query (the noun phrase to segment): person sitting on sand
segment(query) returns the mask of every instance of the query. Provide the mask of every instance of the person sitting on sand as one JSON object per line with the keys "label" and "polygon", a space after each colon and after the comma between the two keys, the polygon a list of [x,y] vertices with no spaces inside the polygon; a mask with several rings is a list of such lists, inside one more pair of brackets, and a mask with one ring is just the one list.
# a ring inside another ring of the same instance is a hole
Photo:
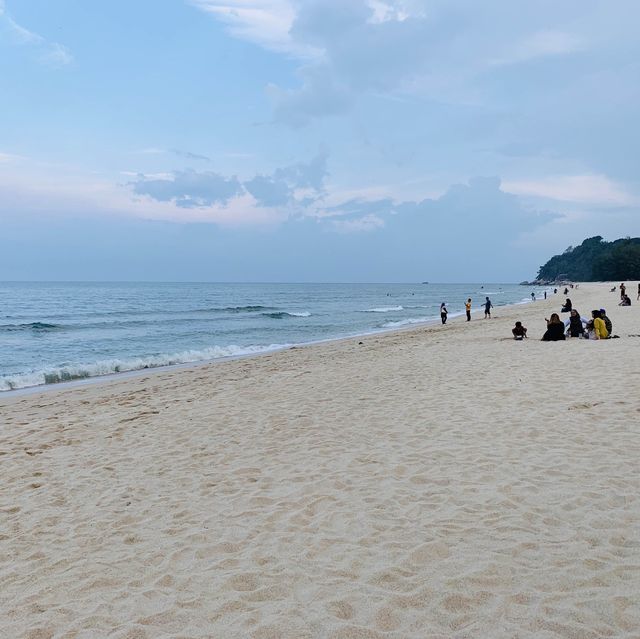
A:
{"label": "person sitting on sand", "polygon": [[619,302],[619,306],[631,306],[631,300],[628,295],[625,294],[620,303]]}
{"label": "person sitting on sand", "polygon": [[512,328],[512,332],[514,339],[519,341],[527,338],[527,330],[520,321],[516,321],[513,330]]}
{"label": "person sitting on sand", "polygon": [[640,299],[640,282],[638,285],[638,289],[637,300],[638,302]]}
{"label": "person sitting on sand", "polygon": [[564,305],[561,309],[562,313],[566,312],[570,312],[572,309],[572,304],[571,299],[567,297]]}
{"label": "person sitting on sand", "polygon": [[564,323],[566,330],[566,334],[573,338],[584,337],[585,326],[587,322],[580,315],[576,309],[571,309],[569,318]]}
{"label": "person sitting on sand", "polygon": [[556,341],[565,340],[565,328],[564,324],[560,319],[558,313],[553,313],[547,321],[547,329],[542,338],[542,341]]}
{"label": "person sitting on sand", "polygon": [[617,287],[615,286],[611,288],[610,291],[611,292],[615,292]]}
{"label": "person sitting on sand", "polygon": [[610,319],[608,317],[605,309],[601,308],[600,311],[600,316],[603,321],[604,321],[606,329],[610,337],[612,334],[612,323]]}
{"label": "person sitting on sand", "polygon": [[443,325],[446,324],[448,312],[445,303],[441,303],[440,309],[441,321]]}
{"label": "person sitting on sand", "polygon": [[595,339],[594,323],[593,320],[589,320],[585,326],[584,338],[587,339]]}
{"label": "person sitting on sand", "polygon": [[607,339],[609,336],[605,323],[601,317],[600,311],[596,309],[592,311],[594,338],[595,339]]}

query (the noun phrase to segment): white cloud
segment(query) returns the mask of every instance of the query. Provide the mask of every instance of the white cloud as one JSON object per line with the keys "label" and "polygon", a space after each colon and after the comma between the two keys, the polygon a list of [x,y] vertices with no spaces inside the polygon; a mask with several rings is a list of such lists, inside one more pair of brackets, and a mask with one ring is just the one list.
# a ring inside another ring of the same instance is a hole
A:
{"label": "white cloud", "polygon": [[[6,153],[0,152],[0,164],[5,164],[14,163],[24,159],[22,156]],[[0,8],[1,10],[1,5]]]}
{"label": "white cloud", "polygon": [[502,183],[503,190],[517,195],[530,196],[568,202],[605,206],[632,206],[640,201],[621,186],[604,175],[590,174],[585,175],[559,176],[553,176],[537,179],[507,180]]}
{"label": "white cloud", "polygon": [[489,66],[501,66],[520,63],[540,58],[570,54],[585,48],[586,44],[582,38],[572,33],[550,30],[542,30],[526,36],[520,41],[510,46],[504,56],[489,61]]}
{"label": "white cloud", "polygon": [[214,16],[229,26],[231,33],[238,37],[258,44],[266,48],[275,50],[302,53],[303,49],[294,43],[289,33],[295,16],[295,9],[293,3],[288,0],[188,0],[190,4]]}
{"label": "white cloud", "polygon": [[587,15],[597,15],[596,9],[571,0],[558,8],[549,0],[525,7],[508,6],[501,0],[488,0],[480,5],[473,0],[291,0],[185,0],[228,25],[233,35],[265,47],[300,57],[303,61],[297,72],[301,82],[297,87],[271,86],[267,89],[274,102],[275,119],[295,127],[303,126],[316,119],[346,113],[364,96],[375,94],[391,97],[411,95],[457,104],[476,103],[487,95],[480,89],[489,69],[498,74],[501,68],[580,52],[593,45],[593,33],[589,32]]}
{"label": "white cloud", "polygon": [[383,219],[374,214],[369,214],[360,218],[345,220],[332,220],[330,223],[331,227],[336,231],[342,233],[353,233],[370,232],[384,227],[385,223]]}
{"label": "white cloud", "polygon": [[10,44],[17,46],[25,46],[34,49],[37,53],[37,58],[41,63],[55,68],[65,66],[69,64],[73,61],[73,57],[68,48],[57,42],[50,41],[38,34],[27,29],[16,22],[6,11],[6,6],[4,2],[0,0],[0,41],[4,40]]}

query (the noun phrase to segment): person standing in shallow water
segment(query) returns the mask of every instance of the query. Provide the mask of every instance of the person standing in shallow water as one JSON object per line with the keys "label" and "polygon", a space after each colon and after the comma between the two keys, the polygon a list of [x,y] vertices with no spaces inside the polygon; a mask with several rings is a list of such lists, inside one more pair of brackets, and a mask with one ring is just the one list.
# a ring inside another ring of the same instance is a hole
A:
{"label": "person standing in shallow water", "polygon": [[492,309],[493,305],[491,302],[489,297],[487,295],[486,300],[484,305],[485,307],[485,319],[489,318],[490,320],[491,316],[491,307]]}
{"label": "person standing in shallow water", "polygon": [[448,312],[445,303],[441,303],[440,309],[441,321],[443,325],[446,324]]}
{"label": "person standing in shallow water", "polygon": [[467,302],[465,304],[466,317],[467,321],[471,321],[471,306],[472,306],[471,302],[472,302],[471,298],[468,298]]}

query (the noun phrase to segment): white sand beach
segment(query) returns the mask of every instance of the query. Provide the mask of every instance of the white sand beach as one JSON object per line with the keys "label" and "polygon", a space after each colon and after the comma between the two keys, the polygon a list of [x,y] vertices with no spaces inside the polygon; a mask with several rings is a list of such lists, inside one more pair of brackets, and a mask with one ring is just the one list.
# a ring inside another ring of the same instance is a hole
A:
{"label": "white sand beach", "polygon": [[[495,308],[492,320],[455,318],[447,324],[287,350],[257,357],[31,394],[0,396],[0,637],[11,639],[158,639],[251,639],[640,638],[640,303],[635,302],[636,283],[628,283],[634,306],[622,309],[608,284],[582,284],[569,295],[582,314],[605,306],[620,340],[540,342],[547,316],[561,308],[562,293],[532,304]],[[509,338],[516,319],[528,327],[530,339],[519,343]]]}

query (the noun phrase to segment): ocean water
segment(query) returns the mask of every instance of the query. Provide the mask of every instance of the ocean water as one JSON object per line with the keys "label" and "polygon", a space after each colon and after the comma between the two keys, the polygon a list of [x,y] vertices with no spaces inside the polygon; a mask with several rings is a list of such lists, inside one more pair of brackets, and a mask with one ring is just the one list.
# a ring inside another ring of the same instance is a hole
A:
{"label": "ocean water", "polygon": [[0,283],[0,391],[61,382],[141,369],[258,353],[311,342],[366,334],[438,320],[440,302],[446,302],[451,317],[463,313],[466,297],[472,297],[477,310],[487,294],[495,306],[529,301],[532,290],[541,298],[543,290],[511,284],[268,284],[170,283]]}

